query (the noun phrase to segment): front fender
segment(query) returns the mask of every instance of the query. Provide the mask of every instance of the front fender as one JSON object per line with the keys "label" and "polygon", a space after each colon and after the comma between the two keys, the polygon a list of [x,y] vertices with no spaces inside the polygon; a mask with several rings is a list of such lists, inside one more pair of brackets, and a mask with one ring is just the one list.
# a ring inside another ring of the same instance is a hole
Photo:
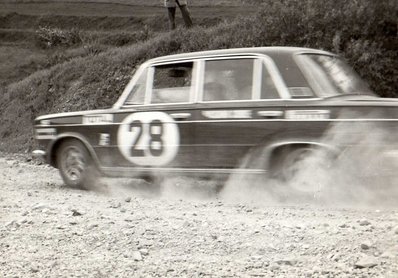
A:
{"label": "front fender", "polygon": [[57,150],[60,144],[64,141],[70,139],[76,139],[82,142],[87,149],[91,156],[96,166],[99,168],[99,160],[97,155],[93,148],[85,137],[80,134],[72,132],[66,132],[68,133],[64,133],[60,134],[49,144],[47,152],[47,160],[52,167],[57,167],[56,162],[56,156]]}

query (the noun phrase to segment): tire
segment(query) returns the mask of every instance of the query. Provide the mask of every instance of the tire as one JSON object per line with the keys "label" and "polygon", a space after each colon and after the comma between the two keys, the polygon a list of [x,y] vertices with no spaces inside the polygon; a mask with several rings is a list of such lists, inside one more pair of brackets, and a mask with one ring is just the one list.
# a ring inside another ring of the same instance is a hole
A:
{"label": "tire", "polygon": [[58,149],[56,159],[58,168],[61,176],[65,184],[70,187],[82,189],[87,190],[94,189],[97,185],[99,173],[86,147],[79,140],[73,139],[62,142]]}

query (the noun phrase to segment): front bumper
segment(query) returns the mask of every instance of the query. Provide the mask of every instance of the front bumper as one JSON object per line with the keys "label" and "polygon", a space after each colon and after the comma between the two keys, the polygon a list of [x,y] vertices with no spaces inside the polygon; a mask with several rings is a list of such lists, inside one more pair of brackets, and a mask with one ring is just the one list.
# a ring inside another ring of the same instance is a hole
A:
{"label": "front bumper", "polygon": [[46,162],[46,152],[42,150],[35,150],[32,152],[32,156],[37,159],[39,159],[44,162]]}

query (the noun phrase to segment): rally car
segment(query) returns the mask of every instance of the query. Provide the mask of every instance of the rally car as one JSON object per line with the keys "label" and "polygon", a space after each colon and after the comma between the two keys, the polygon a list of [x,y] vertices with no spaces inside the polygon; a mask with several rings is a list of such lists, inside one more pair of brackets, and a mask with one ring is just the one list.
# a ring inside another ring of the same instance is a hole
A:
{"label": "rally car", "polygon": [[[140,66],[115,104],[110,109],[55,114],[42,116],[35,119],[35,137],[40,148],[33,152],[35,156],[42,156],[51,165],[58,168],[66,185],[82,187],[90,181],[93,173],[116,177],[143,177],[166,174],[187,175],[226,175],[237,172],[288,177],[287,169],[307,150],[323,149],[334,154],[341,152],[352,136],[349,131],[341,137],[347,138],[347,142],[323,141],[326,131],[336,123],[347,123],[356,126],[371,122],[384,127],[396,136],[398,123],[397,100],[380,98],[373,94],[362,80],[337,56],[331,53],[314,49],[287,47],[261,47],[208,51],[173,55],[151,59]],[[247,163],[260,154],[262,163]]]}

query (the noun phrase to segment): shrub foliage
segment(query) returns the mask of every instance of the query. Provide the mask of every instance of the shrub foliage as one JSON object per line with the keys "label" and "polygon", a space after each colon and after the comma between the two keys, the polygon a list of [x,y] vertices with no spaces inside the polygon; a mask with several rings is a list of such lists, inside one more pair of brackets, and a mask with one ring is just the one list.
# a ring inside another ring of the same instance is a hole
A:
{"label": "shrub foliage", "polygon": [[[327,50],[340,54],[367,80],[374,91],[383,97],[397,97],[398,91],[397,22],[398,1],[394,0],[360,0],[356,1],[334,0],[265,0],[260,2],[258,13],[246,18],[238,18],[231,22],[223,22],[213,27],[198,27],[188,30],[177,30],[173,32],[160,34],[152,39],[113,49],[91,56],[75,59],[38,73],[8,87],[6,92],[0,96],[0,116],[4,123],[0,129],[0,136],[9,142],[14,141],[15,150],[31,146],[32,140],[31,126],[32,120],[38,115],[53,112],[102,108],[111,106],[119,95],[130,78],[135,67],[147,59],[163,55],[183,52],[240,47],[269,46],[300,46]],[[63,41],[58,34],[53,37],[43,36],[43,41]],[[124,44],[123,37],[120,45]],[[9,120],[11,114],[13,119]]]}
{"label": "shrub foliage", "polygon": [[65,30],[57,28],[45,27],[40,27],[36,32],[36,37],[37,45],[43,48],[49,48],[57,46],[70,46],[78,44],[82,42],[82,38],[81,38],[79,30],[75,28],[69,30]]}

